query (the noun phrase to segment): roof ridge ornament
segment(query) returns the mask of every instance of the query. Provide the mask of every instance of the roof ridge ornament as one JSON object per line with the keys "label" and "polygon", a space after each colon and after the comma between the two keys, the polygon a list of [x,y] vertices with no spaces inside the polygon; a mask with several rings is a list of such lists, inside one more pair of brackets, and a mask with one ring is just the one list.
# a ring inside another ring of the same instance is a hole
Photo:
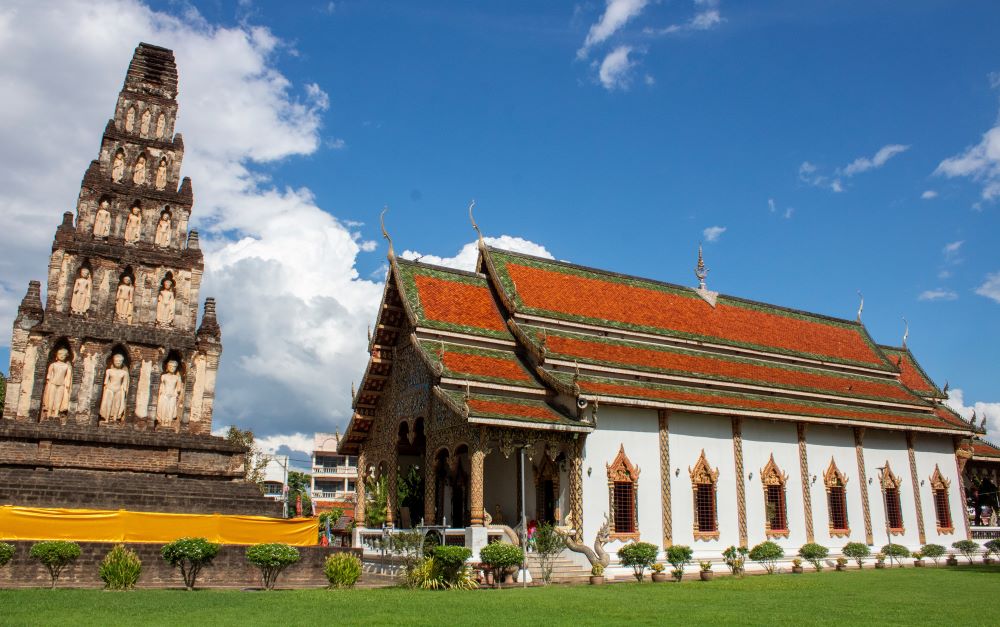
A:
{"label": "roof ridge ornament", "polygon": [[905,351],[907,348],[907,340],[909,332],[908,323],[905,317],[902,318],[904,325],[904,332],[902,342],[902,347]]}
{"label": "roof ridge ornament", "polygon": [[858,323],[862,323],[862,315],[864,304],[864,297],[862,292],[858,289],[857,293],[860,299],[860,304],[857,313],[856,319]]}
{"label": "roof ridge ornament", "polygon": [[695,292],[704,299],[713,309],[716,305],[718,293],[707,289],[706,280],[709,271],[704,262],[702,244],[699,242],[698,253],[698,261],[694,273],[699,282],[699,285]]}
{"label": "roof ridge ornament", "polygon": [[473,228],[476,231],[480,245],[485,245],[484,239],[479,227],[478,226],[473,215],[473,210],[476,204],[475,199],[472,199],[468,208],[469,218]]}
{"label": "roof ridge ornament", "polygon": [[391,259],[395,257],[392,239],[389,235],[385,227],[384,216],[388,209],[388,205],[385,205],[380,215],[380,219],[381,229],[383,237],[387,240],[389,245],[388,256]]}

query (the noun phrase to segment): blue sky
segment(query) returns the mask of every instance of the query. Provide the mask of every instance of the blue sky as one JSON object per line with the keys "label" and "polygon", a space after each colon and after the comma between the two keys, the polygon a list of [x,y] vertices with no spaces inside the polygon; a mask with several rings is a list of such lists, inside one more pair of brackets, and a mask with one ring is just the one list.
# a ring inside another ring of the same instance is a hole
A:
{"label": "blue sky", "polygon": [[[266,69],[287,81],[282,98],[310,107],[312,148],[289,148],[272,159],[237,158],[265,188],[295,191],[347,227],[360,247],[349,266],[362,281],[382,281],[386,248],[377,228],[378,211],[388,204],[387,224],[397,247],[450,258],[473,238],[465,207],[475,197],[478,222],[487,235],[524,237],[560,259],[692,286],[697,244],[704,241],[710,288],[738,296],[853,319],[860,291],[865,295],[864,321],[877,342],[900,344],[904,315],[910,324],[909,344],[932,377],[962,390],[965,407],[977,401],[993,413],[990,426],[999,427],[1000,207],[992,186],[1000,180],[1000,144],[986,144],[983,135],[996,126],[1000,96],[1000,5],[994,2],[915,1],[903,3],[692,0],[557,2],[340,2],[154,2],[142,8],[145,27],[169,40],[191,23],[199,36],[217,41],[219,32],[266,32],[275,43],[259,55]],[[276,433],[344,426],[350,409],[338,406],[318,422],[290,416],[258,423],[258,431]],[[134,40],[120,41],[107,71],[114,88],[100,96],[97,120],[108,118]],[[190,132],[193,104],[183,102],[186,76],[200,71],[178,51],[183,99],[178,127],[188,147],[213,140]],[[346,377],[360,377],[365,355],[350,355],[333,385],[347,389]],[[89,123],[88,154],[95,153],[102,124]],[[164,14],[180,23],[164,30],[156,21]]]}

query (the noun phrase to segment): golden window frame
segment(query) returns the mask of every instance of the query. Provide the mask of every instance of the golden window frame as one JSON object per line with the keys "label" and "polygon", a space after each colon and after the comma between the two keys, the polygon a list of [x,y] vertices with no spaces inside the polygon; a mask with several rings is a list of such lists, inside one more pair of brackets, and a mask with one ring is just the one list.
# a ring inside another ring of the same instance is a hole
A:
{"label": "golden window frame", "polygon": [[[689,474],[691,479],[693,502],[693,511],[692,522],[694,539],[707,541],[712,540],[718,540],[720,536],[718,513],[718,506],[717,485],[719,474],[718,468],[712,469],[707,460],[704,449],[703,448],[694,467],[689,467]],[[698,489],[699,485],[710,485],[712,489],[714,531],[700,531],[698,523]]]}

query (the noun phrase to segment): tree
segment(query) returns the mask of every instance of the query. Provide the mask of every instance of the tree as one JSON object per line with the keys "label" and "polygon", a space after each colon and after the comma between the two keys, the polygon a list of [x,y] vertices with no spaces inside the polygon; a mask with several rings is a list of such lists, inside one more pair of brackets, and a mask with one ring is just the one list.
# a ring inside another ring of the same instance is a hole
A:
{"label": "tree", "polygon": [[416,466],[410,466],[407,472],[399,474],[397,485],[397,495],[399,507],[407,507],[412,514],[423,510],[424,498],[424,483],[423,472],[419,470]]}
{"label": "tree", "polygon": [[51,588],[55,588],[56,581],[64,568],[76,560],[82,554],[79,545],[74,542],[57,540],[38,542],[32,546],[29,553],[30,557],[37,559],[44,565],[49,572],[51,579]]}
{"label": "tree", "polygon": [[845,545],[842,550],[844,556],[854,560],[858,565],[859,569],[863,567],[864,560],[871,555],[871,551],[867,544],[856,542],[852,542]]}
{"label": "tree", "polygon": [[970,564],[972,564],[974,556],[980,552],[980,545],[974,541],[966,539],[954,542],[951,547],[959,550],[967,559]]}
{"label": "tree", "polygon": [[632,568],[637,581],[642,582],[645,569],[651,567],[656,560],[658,549],[655,545],[643,542],[633,542],[625,545],[618,550],[618,556],[622,565],[627,566]]}
{"label": "tree", "polygon": [[328,522],[332,531],[332,529],[343,514],[343,510],[339,508],[334,508],[328,511],[324,512],[319,515],[318,536],[319,539],[326,535],[327,524]]}
{"label": "tree", "polygon": [[386,478],[384,475],[376,479],[370,476],[366,485],[366,498],[365,525],[370,528],[380,527],[386,521],[387,497],[387,485]]}
{"label": "tree", "polygon": [[294,547],[279,543],[253,545],[247,548],[246,553],[247,561],[260,569],[265,589],[272,590],[280,573],[289,566],[299,561],[301,553]]}
{"label": "tree", "polygon": [[180,567],[186,590],[193,590],[196,582],[197,577],[203,567],[210,565],[219,552],[222,545],[210,542],[204,538],[181,538],[163,546],[161,550],[161,554],[164,560],[173,567]]}
{"label": "tree", "polygon": [[799,556],[811,563],[816,571],[822,570],[822,560],[828,556],[829,552],[825,546],[815,543],[807,543],[800,548],[799,552]]}
{"label": "tree", "polygon": [[309,489],[311,482],[311,475],[295,470],[289,471],[287,480],[288,490],[287,498],[288,516],[290,518],[298,516],[296,506],[299,497],[301,496],[302,506],[302,511],[304,516],[309,516],[311,512],[311,501],[309,495]]}
{"label": "tree", "polygon": [[565,538],[561,535],[551,523],[545,523],[538,528],[534,537],[534,548],[539,560],[543,582],[547,585],[551,579],[555,559],[563,550],[566,546]]}
{"label": "tree", "polygon": [[269,459],[257,446],[255,442],[255,436],[252,430],[241,430],[235,426],[230,426],[225,436],[227,441],[244,449],[244,464],[245,480],[252,483],[261,484],[264,478],[264,471]]}
{"label": "tree", "polygon": [[761,564],[769,574],[774,574],[777,565],[777,561],[784,556],[784,551],[779,545],[771,541],[766,541],[755,546],[750,550],[749,555],[750,559]]}

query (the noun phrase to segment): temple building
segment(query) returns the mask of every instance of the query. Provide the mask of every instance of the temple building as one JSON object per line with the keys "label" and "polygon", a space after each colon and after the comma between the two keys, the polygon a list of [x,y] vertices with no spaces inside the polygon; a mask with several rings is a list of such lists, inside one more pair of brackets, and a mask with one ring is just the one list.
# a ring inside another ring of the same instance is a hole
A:
{"label": "temple building", "polygon": [[[690,545],[698,556],[718,559],[725,548],[774,540],[792,555],[806,542],[823,543],[836,555],[846,542],[950,545],[969,536],[962,469],[974,456],[973,442],[981,430],[942,404],[946,396],[926,374],[907,347],[877,345],[860,320],[834,318],[711,292],[705,283],[707,272],[699,252],[696,287],[687,287],[491,248],[480,236],[477,271],[468,272],[401,259],[390,246],[388,278],[370,342],[370,359],[354,399],[354,412],[339,451],[359,456],[356,513],[363,544],[367,485],[384,478],[387,488],[386,526],[400,526],[401,519],[468,531],[466,543],[476,549],[500,528],[517,526],[522,518],[556,524],[579,545],[615,553],[626,541],[641,540],[661,546]],[[422,477],[422,499],[417,505],[396,503],[398,482],[416,469]]]}
{"label": "temple building", "polygon": [[178,76],[172,51],[142,43],[135,50],[113,113],[104,130],[98,158],[91,162],[83,178],[75,212],[64,213],[52,245],[44,304],[39,281],[31,281],[14,322],[8,385],[0,428],[0,504],[187,512],[280,515],[281,505],[262,497],[257,487],[244,482],[243,449],[211,435],[216,376],[222,347],[214,300],[206,299],[201,322],[197,325],[203,262],[197,231],[187,229],[194,201],[191,180],[180,176],[184,147],[180,133],[175,133]]}

